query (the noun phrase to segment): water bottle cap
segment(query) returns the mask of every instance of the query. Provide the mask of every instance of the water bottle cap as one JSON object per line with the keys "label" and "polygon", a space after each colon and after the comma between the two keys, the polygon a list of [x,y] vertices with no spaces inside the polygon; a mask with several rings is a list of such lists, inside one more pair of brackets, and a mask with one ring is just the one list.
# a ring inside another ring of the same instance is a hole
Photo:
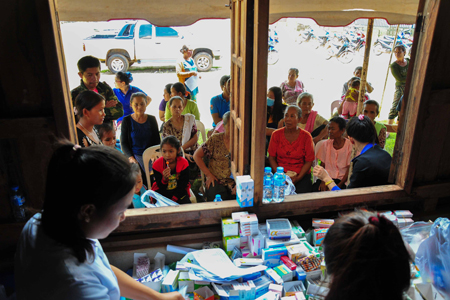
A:
{"label": "water bottle cap", "polygon": [[277,167],[277,172],[284,172],[284,168],[282,167]]}
{"label": "water bottle cap", "polygon": [[13,186],[10,188],[14,191],[18,191],[19,187],[20,186]]}
{"label": "water bottle cap", "polygon": [[265,169],[264,169],[266,173],[271,172],[271,168],[269,167],[265,167]]}
{"label": "water bottle cap", "polygon": [[217,198],[221,198],[220,194],[216,194],[215,196],[216,200]]}

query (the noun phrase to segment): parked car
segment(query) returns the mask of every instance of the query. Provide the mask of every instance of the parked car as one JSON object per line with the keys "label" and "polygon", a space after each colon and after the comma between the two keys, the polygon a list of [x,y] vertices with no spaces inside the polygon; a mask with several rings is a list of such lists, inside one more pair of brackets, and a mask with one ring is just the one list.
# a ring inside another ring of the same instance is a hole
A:
{"label": "parked car", "polygon": [[187,44],[193,48],[193,58],[200,72],[204,72],[208,71],[213,67],[214,59],[220,59],[220,50],[207,45],[197,45],[196,43],[186,39],[176,29],[169,27],[158,27],[145,21],[136,21],[132,23],[125,24],[118,34],[99,34],[91,36],[83,40],[83,50],[87,55],[91,55],[104,62],[112,73],[123,72],[127,71],[129,67],[135,63],[146,62],[171,65],[175,65],[177,61],[182,58],[180,51],[182,45]]}

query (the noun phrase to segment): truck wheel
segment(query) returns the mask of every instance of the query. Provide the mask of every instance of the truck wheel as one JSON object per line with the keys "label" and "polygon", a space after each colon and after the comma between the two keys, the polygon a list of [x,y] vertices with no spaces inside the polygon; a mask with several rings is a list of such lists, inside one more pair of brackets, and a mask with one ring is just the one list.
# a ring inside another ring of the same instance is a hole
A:
{"label": "truck wheel", "polygon": [[211,55],[205,52],[199,52],[201,53],[196,54],[194,58],[194,61],[196,65],[199,72],[206,72],[210,70],[212,68],[213,64],[213,59]]}
{"label": "truck wheel", "polygon": [[113,54],[108,58],[107,63],[108,69],[113,73],[121,72],[125,72],[128,70],[129,64],[128,59],[124,56],[120,54]]}

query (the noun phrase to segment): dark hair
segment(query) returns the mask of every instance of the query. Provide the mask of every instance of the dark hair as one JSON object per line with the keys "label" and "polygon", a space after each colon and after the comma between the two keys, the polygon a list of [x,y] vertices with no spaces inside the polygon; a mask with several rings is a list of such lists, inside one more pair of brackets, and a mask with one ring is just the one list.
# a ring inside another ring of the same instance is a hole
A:
{"label": "dark hair", "polygon": [[360,86],[360,81],[358,78],[356,81],[356,79],[352,81],[351,86],[352,88],[356,88],[356,87]]}
{"label": "dark hair", "polygon": [[185,53],[183,52],[190,50],[190,47],[186,46],[188,45],[183,45],[181,49],[180,50],[181,53]]}
{"label": "dark hair", "polygon": [[377,133],[374,125],[372,121],[366,116],[364,116],[361,121],[357,115],[348,122],[346,130],[348,136],[353,138],[359,142],[364,143],[374,143],[379,144]]}
{"label": "dark hair", "polygon": [[357,66],[354,71],[354,73],[358,71],[362,71],[362,66]]}
{"label": "dark hair", "polygon": [[174,136],[170,135],[171,136],[166,136],[161,142],[160,147],[161,153],[163,145],[168,144],[176,149],[177,153],[177,156],[181,156],[182,155],[180,151],[181,145],[179,140]]}
{"label": "dark hair", "polygon": [[168,102],[168,107],[170,108],[174,100],[180,100],[182,103],[184,107],[184,100],[179,96],[174,96],[173,98],[172,96]]}
{"label": "dark hair", "polygon": [[[323,243],[327,272],[331,277],[330,289],[325,299],[330,300],[366,299],[371,300],[381,299],[396,300],[402,299],[403,292],[410,287],[410,257],[397,227],[390,221],[383,216],[377,217],[372,214],[357,212],[345,216],[337,220],[328,230]],[[390,266],[387,272],[382,266]]]}
{"label": "dark hair", "polygon": [[394,47],[394,52],[395,50],[395,49],[399,48],[404,52],[406,53],[406,47],[402,44],[400,44]]}
{"label": "dark hair", "polygon": [[334,118],[330,119],[329,123],[333,122],[337,124],[338,124],[340,130],[344,130],[346,127],[346,123],[345,119],[339,116],[335,117],[332,117]]}
{"label": "dark hair", "polygon": [[170,96],[171,92],[171,88],[173,84],[171,83],[167,84],[165,86],[165,90]]}
{"label": "dark hair", "polygon": [[93,242],[86,237],[80,225],[79,214],[83,205],[91,204],[95,206],[95,213],[101,216],[107,213],[109,208],[118,202],[134,188],[136,181],[136,175],[132,172],[130,164],[125,156],[116,150],[102,145],[83,148],[76,148],[74,144],[67,141],[58,142],[57,147],[52,156],[48,167],[44,202],[41,220],[44,232],[52,239],[70,248],[80,263],[86,262],[88,256],[94,256]]}
{"label": "dark hair", "polygon": [[139,174],[143,175],[141,173],[141,171],[140,167],[138,163],[131,163],[131,172],[137,175]]}
{"label": "dark hair", "polygon": [[78,61],[77,66],[80,73],[84,73],[88,68],[93,68],[98,67],[100,71],[101,69],[100,61],[96,58],[92,56],[84,56]]}
{"label": "dark hair", "polygon": [[184,84],[180,82],[177,82],[173,84],[171,88],[172,88],[178,93],[182,93],[183,97],[190,99],[190,95],[187,94],[185,85]]}
{"label": "dark hair", "polygon": [[289,70],[289,74],[291,71],[295,71],[297,77],[299,74],[299,70],[296,68],[290,68]]}
{"label": "dark hair", "polygon": [[105,100],[103,96],[93,91],[87,90],[82,92],[76,97],[75,101],[75,105],[77,112],[78,117],[83,117],[83,110],[86,109],[89,111],[94,107],[100,103],[100,102]]}
{"label": "dark hair", "polygon": [[279,121],[284,118],[284,108],[285,108],[282,102],[282,91],[280,87],[274,86],[268,89],[273,92],[275,97],[273,106],[272,113],[268,113],[272,115],[273,121],[277,125]]}
{"label": "dark hair", "polygon": [[224,87],[227,82],[231,77],[230,75],[225,75],[221,77],[220,82],[220,86],[221,88]]}
{"label": "dark hair", "polygon": [[147,104],[147,95],[142,92],[135,92],[137,93],[133,93],[130,98],[130,107],[132,103],[134,98],[141,97],[143,98],[145,103]]}
{"label": "dark hair", "polygon": [[368,100],[364,102],[364,107],[365,105],[369,105],[371,104],[376,105],[377,109],[377,116],[379,113],[379,103],[375,100]]}
{"label": "dark hair", "polygon": [[129,72],[123,73],[125,72],[120,72],[116,73],[116,78],[120,80],[121,82],[125,82],[126,85],[128,85],[133,81],[133,77],[131,73]]}
{"label": "dark hair", "polygon": [[101,141],[103,138],[104,134],[106,134],[108,132],[115,132],[115,131],[114,127],[109,124],[111,123],[106,122],[105,124],[105,122],[98,126],[97,125],[98,133]]}

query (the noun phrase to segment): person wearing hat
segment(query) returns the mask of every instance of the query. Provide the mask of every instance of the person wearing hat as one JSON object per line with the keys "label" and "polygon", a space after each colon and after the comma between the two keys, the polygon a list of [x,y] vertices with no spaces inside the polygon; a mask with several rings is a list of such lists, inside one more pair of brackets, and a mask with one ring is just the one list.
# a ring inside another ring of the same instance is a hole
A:
{"label": "person wearing hat", "polygon": [[176,72],[180,83],[184,83],[188,92],[190,93],[192,101],[196,102],[196,97],[198,93],[198,80],[199,78],[197,74],[197,67],[193,59],[192,60],[193,50],[189,47],[184,44],[180,50],[181,54],[182,52],[183,58],[176,64]]}

